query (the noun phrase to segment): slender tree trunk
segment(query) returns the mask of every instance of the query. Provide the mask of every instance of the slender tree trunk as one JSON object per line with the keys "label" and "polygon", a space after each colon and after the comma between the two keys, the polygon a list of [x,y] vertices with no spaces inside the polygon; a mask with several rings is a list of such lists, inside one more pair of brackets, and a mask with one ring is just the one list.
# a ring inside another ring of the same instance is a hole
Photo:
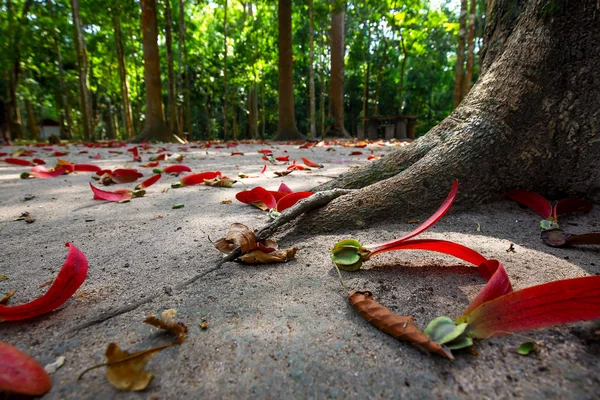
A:
{"label": "slender tree trunk", "polygon": [[144,74],[146,94],[146,105],[144,127],[140,135],[134,141],[151,140],[172,141],[173,139],[170,131],[164,120],[162,105],[162,92],[159,55],[157,40],[158,33],[156,3],[155,0],[140,0],[142,13],[141,14],[143,39],[144,61]]}
{"label": "slender tree trunk", "polygon": [[309,10],[309,112],[310,128],[309,130],[311,138],[316,138],[316,116],[315,93],[314,61],[314,33],[313,0],[309,0],[308,4]]}
{"label": "slender tree trunk", "polygon": [[223,36],[224,64],[223,68],[224,74],[224,82],[223,105],[223,133],[225,142],[228,138],[228,72],[227,74],[228,66],[228,58],[227,35],[227,22],[228,0],[224,0],[224,11]]}
{"label": "slender tree trunk", "polygon": [[[253,81],[248,92],[248,99],[247,103],[248,107],[248,137],[254,139],[258,139],[258,94],[256,65],[258,58],[258,54],[256,40],[255,38],[253,41],[253,58],[252,65]],[[254,16],[253,5],[250,1],[245,8],[247,11],[248,15],[252,20]],[[255,23],[253,20],[251,23]]]}
{"label": "slender tree trunk", "polygon": [[84,40],[82,23],[79,8],[79,0],[71,0],[71,5],[75,36],[75,46],[77,54],[79,81],[80,104],[82,119],[82,124],[85,140],[91,141],[95,140],[92,122],[92,107],[88,83],[88,76],[89,70],[86,45]]}
{"label": "slender tree trunk", "polygon": [[[364,45],[362,50],[363,62],[366,67],[363,80],[363,87],[362,116],[364,117],[368,116],[369,108],[368,109],[369,97],[369,90],[370,72],[371,68],[370,63],[370,57],[368,56],[370,53],[370,47],[371,43],[370,36],[370,25],[368,21],[366,21],[367,27],[367,43],[365,47]],[[363,127],[367,125],[363,119],[362,123]]]}
{"label": "slender tree trunk", "polygon": [[331,15],[331,56],[330,79],[330,104],[329,111],[330,117],[334,120],[326,133],[326,136],[339,137],[350,137],[344,126],[344,61],[345,39],[345,32],[344,28],[345,22],[345,2],[341,3],[334,1],[334,8]]}
{"label": "slender tree trunk", "polygon": [[385,66],[387,62],[388,52],[388,39],[384,35],[383,45],[384,47],[382,59],[378,69],[377,76],[375,91],[374,108],[374,115],[380,115],[379,106],[379,98],[383,75],[383,71]]}
{"label": "slender tree trunk", "polygon": [[463,91],[462,98],[466,97],[470,90],[472,85],[472,81],[474,64],[475,34],[476,8],[476,4],[477,0],[471,0],[470,6],[469,19],[468,29],[467,50],[467,55],[465,72],[465,76],[463,84]]}
{"label": "slender tree trunk", "polygon": [[187,128],[188,136],[193,138],[192,125],[191,114],[192,110],[191,97],[191,83],[190,70],[188,61],[187,42],[188,41],[184,41],[183,46],[184,58],[185,80],[184,112],[185,116],[185,122],[184,126]]}
{"label": "slender tree trunk", "polygon": [[406,48],[404,37],[401,34],[400,39],[401,47],[403,55],[400,71],[400,76],[399,91],[398,89],[399,95],[399,106],[398,110],[399,114],[402,114],[404,106],[403,99],[404,85],[404,81],[406,64],[408,56],[408,52]]}
{"label": "slender tree trunk", "polygon": [[470,207],[481,202],[502,199],[507,190],[517,188],[531,190],[551,198],[577,197],[600,203],[600,141],[597,133],[600,122],[600,90],[588,90],[600,81],[600,46],[600,7],[596,0],[582,0],[565,9],[548,11],[545,0],[534,0],[526,2],[496,2],[486,29],[486,47],[480,77],[460,106],[445,120],[411,144],[357,171],[346,174],[314,190],[321,190],[333,187],[363,188],[351,195],[341,197],[302,221],[297,229],[313,233],[327,229],[368,227],[380,220],[392,216],[397,221],[405,221],[408,216],[430,215],[445,197],[454,178],[460,181],[460,191],[453,210]]}
{"label": "slender tree trunk", "polygon": [[293,77],[292,29],[292,0],[278,0],[278,49],[279,97],[278,132],[273,140],[294,140],[306,138],[298,130],[296,126],[294,104]]}
{"label": "slender tree trunk", "polygon": [[461,0],[461,6],[459,20],[459,28],[457,52],[455,75],[455,82],[453,100],[453,105],[455,109],[458,106],[462,100],[463,91],[465,50],[466,30],[467,0]]}
{"label": "slender tree trunk", "polygon": [[265,89],[264,76],[261,82],[261,139],[264,140],[266,136],[266,122],[265,101]]}
{"label": "slender tree trunk", "polygon": [[[321,86],[320,107],[320,114],[321,118],[320,123],[320,129],[321,137],[324,138],[325,136],[325,112],[326,90],[327,85],[326,83],[325,64],[326,64],[325,60],[325,56],[322,52],[321,57],[321,67],[320,82]],[[321,35],[321,48],[325,50],[325,45],[323,35]]]}
{"label": "slender tree trunk", "polygon": [[129,94],[129,89],[127,79],[127,73],[123,48],[123,42],[119,12],[115,12],[113,17],[114,31],[114,35],[116,50],[121,89],[121,95],[123,103],[124,115],[126,134],[129,139],[134,139],[135,134],[132,109]]}
{"label": "slender tree trunk", "polygon": [[164,0],[165,6],[165,35],[168,76],[168,94],[169,126],[172,133],[180,134],[178,125],[177,116],[176,91],[176,83],[174,73],[174,68],[172,44],[172,20],[170,0]]}
{"label": "slender tree trunk", "polygon": [[185,0],[179,0],[179,12],[178,31],[179,29],[178,38],[178,65],[177,92],[178,114],[178,121],[181,135],[185,131],[184,122],[185,105],[181,100],[183,97],[183,91],[184,67],[182,63],[183,45],[185,38]]}
{"label": "slender tree trunk", "polygon": [[39,127],[37,121],[36,113],[34,107],[29,99],[25,99],[25,105],[27,113],[28,119],[28,125],[29,135],[31,139],[37,142],[40,139],[39,134]]}

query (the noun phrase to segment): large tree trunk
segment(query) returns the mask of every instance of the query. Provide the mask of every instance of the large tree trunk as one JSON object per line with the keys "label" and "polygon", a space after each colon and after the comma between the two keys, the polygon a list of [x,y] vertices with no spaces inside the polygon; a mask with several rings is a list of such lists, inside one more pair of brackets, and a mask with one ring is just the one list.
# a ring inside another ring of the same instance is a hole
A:
{"label": "large tree trunk", "polygon": [[121,89],[121,95],[123,104],[125,125],[126,133],[128,138],[132,139],[135,135],[133,120],[133,116],[131,104],[129,96],[129,89],[127,79],[127,73],[124,54],[122,33],[121,29],[120,16],[116,11],[113,17],[114,31],[114,35],[117,57]]}
{"label": "large tree trunk", "polygon": [[29,138],[35,141],[39,141],[39,127],[37,121],[36,113],[33,105],[29,99],[25,99],[25,105],[27,113],[28,120],[28,124]]}
{"label": "large tree trunk", "polygon": [[300,140],[306,138],[299,131],[296,126],[294,104],[293,77],[292,31],[292,0],[278,0],[278,48],[279,96],[278,133],[273,139],[277,141],[282,140]]}
{"label": "large tree trunk", "polygon": [[224,2],[224,10],[223,33],[223,49],[224,53],[223,70],[223,79],[224,83],[223,98],[223,139],[226,140],[228,139],[228,77],[227,69],[228,71],[228,58],[227,35],[227,19],[228,1],[226,0]]}
{"label": "large tree trunk", "polygon": [[82,124],[85,140],[91,141],[95,141],[92,119],[92,104],[88,84],[88,78],[89,70],[86,45],[84,40],[82,24],[79,8],[79,0],[71,0],[72,14],[75,37],[75,45],[77,56],[79,82],[80,104],[82,120]]}
{"label": "large tree trunk", "polygon": [[157,21],[156,0],[141,0],[141,13],[143,40],[144,62],[144,74],[146,94],[146,105],[144,126],[142,132],[133,140],[137,142],[145,140],[173,141],[171,132],[165,122],[162,107],[162,92],[159,55],[157,40],[158,32]]}
{"label": "large tree trunk", "polygon": [[463,85],[463,91],[462,98],[466,97],[471,88],[472,84],[472,80],[474,64],[475,34],[476,8],[476,4],[477,0],[471,0],[470,6],[469,17],[468,33],[467,44],[467,55],[465,71],[465,75]]}
{"label": "large tree trunk", "polygon": [[344,126],[344,65],[345,33],[344,29],[345,21],[345,3],[335,1],[333,10],[331,16],[331,57],[330,80],[330,100],[329,115],[334,121],[325,134],[325,136],[332,137],[342,137],[346,138],[350,137]]}
{"label": "large tree trunk", "polygon": [[309,0],[308,6],[309,8],[309,130],[311,138],[316,138],[316,113],[315,90],[314,65],[314,31],[313,8],[313,0]]}
{"label": "large tree trunk", "polygon": [[176,85],[174,71],[174,67],[172,45],[172,20],[170,0],[165,0],[165,37],[167,61],[168,77],[168,97],[169,105],[168,103],[169,117],[169,127],[173,133],[180,134],[178,125],[176,97]]}
{"label": "large tree trunk", "polygon": [[365,227],[383,218],[403,221],[420,213],[429,214],[441,203],[455,178],[460,181],[460,190],[456,205],[459,209],[479,203],[503,198],[505,191],[515,188],[529,189],[550,197],[576,196],[600,203],[600,91],[590,89],[597,87],[600,77],[600,9],[596,0],[582,0],[568,8],[547,10],[545,0],[531,0],[518,2],[496,2],[487,24],[482,74],[468,95],[453,113],[423,137],[360,170],[346,174],[314,190],[322,190],[334,187],[362,188],[353,194],[341,197],[302,221],[298,228],[316,230]]}
{"label": "large tree trunk", "polygon": [[453,98],[453,107],[456,108],[462,100],[463,96],[464,68],[466,32],[467,0],[461,0],[461,6],[459,20],[459,29],[457,51],[455,74],[455,82]]}

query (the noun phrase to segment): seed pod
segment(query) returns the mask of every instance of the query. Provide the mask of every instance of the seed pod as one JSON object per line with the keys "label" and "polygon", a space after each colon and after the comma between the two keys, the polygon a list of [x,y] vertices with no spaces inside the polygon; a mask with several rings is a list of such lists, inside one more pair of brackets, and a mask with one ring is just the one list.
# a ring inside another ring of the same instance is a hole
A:
{"label": "seed pod", "polygon": [[418,328],[415,324],[412,316],[400,316],[393,313],[391,311],[374,300],[371,292],[367,291],[360,291],[352,290],[348,297],[350,302],[357,312],[366,320],[380,330],[400,340],[405,340],[413,343],[427,351],[431,351],[451,360],[455,360],[450,350],[443,346],[431,340],[422,332]]}

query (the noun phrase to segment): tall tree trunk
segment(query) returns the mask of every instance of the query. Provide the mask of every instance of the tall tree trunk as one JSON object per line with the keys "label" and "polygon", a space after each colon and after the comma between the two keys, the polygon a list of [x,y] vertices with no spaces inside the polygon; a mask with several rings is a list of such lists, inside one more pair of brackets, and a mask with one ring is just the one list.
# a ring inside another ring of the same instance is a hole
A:
{"label": "tall tree trunk", "polygon": [[383,78],[383,71],[385,66],[387,62],[388,52],[388,39],[384,35],[383,44],[384,47],[382,59],[378,69],[377,76],[375,91],[374,106],[374,115],[380,115],[379,106],[379,101],[381,86]]}
{"label": "tall tree trunk", "polygon": [[[67,91],[64,78],[64,71],[58,30],[56,26],[52,26],[51,29],[53,39],[56,53],[58,76],[58,80],[59,86],[57,96],[63,116],[61,123],[61,132],[64,132],[63,138],[68,140],[73,138],[72,132],[73,124],[70,107],[67,95]],[[53,5],[52,0],[46,0],[46,6],[51,20],[54,20],[55,16],[53,10]]]}
{"label": "tall tree trunk", "polygon": [[310,126],[309,130],[311,138],[316,138],[316,115],[315,92],[314,63],[314,31],[313,8],[313,0],[309,0],[308,4],[309,10],[309,114]]}
{"label": "tall tree trunk", "polygon": [[6,8],[8,19],[9,47],[11,52],[8,56],[9,61],[7,70],[8,80],[7,94],[8,100],[7,106],[8,124],[8,129],[9,135],[13,138],[22,138],[22,132],[20,110],[18,102],[17,90],[21,71],[21,47],[20,43],[23,32],[23,28],[29,23],[28,14],[33,3],[33,0],[27,0],[23,5],[21,16],[17,21],[15,14],[14,5],[10,1],[6,4]]}
{"label": "tall tree trunk", "polygon": [[177,115],[176,92],[176,85],[174,73],[174,68],[172,44],[172,20],[170,0],[165,0],[165,35],[168,76],[168,97],[169,105],[168,103],[169,117],[169,126],[172,133],[180,134],[178,124]]}
{"label": "tall tree trunk", "polygon": [[477,0],[471,0],[470,6],[469,17],[468,33],[467,46],[467,55],[465,71],[465,76],[463,84],[463,91],[462,98],[466,97],[470,90],[472,85],[472,81],[474,64],[475,34],[476,8],[476,4]]}
{"label": "tall tree trunk", "polygon": [[140,0],[142,14],[141,15],[143,39],[144,63],[144,74],[146,94],[146,105],[144,127],[141,133],[134,140],[137,142],[144,140],[149,140],[172,141],[173,139],[170,131],[164,120],[162,105],[162,88],[161,83],[159,54],[157,40],[158,33],[156,3],[155,0]]}
{"label": "tall tree trunk", "polygon": [[75,45],[77,58],[79,81],[80,104],[82,119],[82,124],[85,140],[91,141],[95,140],[92,122],[92,106],[90,94],[88,86],[88,76],[89,70],[86,46],[84,38],[81,18],[79,10],[79,0],[71,0],[71,4],[73,21],[75,38]]}
{"label": "tall tree trunk", "polygon": [[224,82],[223,105],[223,133],[225,142],[228,138],[228,72],[227,74],[228,66],[227,30],[227,22],[228,0],[224,0],[224,11],[223,36],[224,64],[223,68],[224,74]]}
{"label": "tall tree trunk", "polygon": [[[367,26],[367,35],[366,33],[367,42],[366,46],[363,46],[362,53],[363,58],[363,62],[366,66],[363,80],[362,117],[367,117],[369,112],[369,106],[368,108],[369,98],[369,86],[371,66],[370,65],[370,47],[371,43],[370,30],[370,25],[368,21],[364,22]],[[362,123],[363,127],[367,124],[365,122],[363,119]]]}
{"label": "tall tree trunk", "polygon": [[278,49],[279,97],[278,132],[273,140],[294,140],[306,138],[298,130],[296,126],[294,104],[293,77],[292,29],[292,0],[278,0]]}
{"label": "tall tree trunk", "polygon": [[[324,138],[325,136],[325,111],[326,91],[326,87],[327,87],[326,83],[325,66],[326,62],[325,59],[325,55],[321,52],[321,65],[320,84],[321,88],[320,103],[320,129],[321,137]],[[320,35],[321,37],[321,48],[325,49],[325,43],[324,35]]]}
{"label": "tall tree trunk", "polygon": [[467,4],[467,0],[461,0],[461,6],[459,20],[459,28],[457,52],[455,74],[455,82],[453,100],[453,107],[456,108],[462,100],[463,91],[465,50],[466,28]]}
{"label": "tall tree trunk", "polygon": [[338,198],[320,211],[311,214],[298,228],[315,230],[362,227],[391,216],[397,221],[431,212],[445,196],[454,179],[460,181],[460,191],[454,209],[466,208],[485,201],[502,199],[507,190],[517,188],[531,190],[551,198],[577,197],[600,203],[600,142],[598,132],[600,124],[600,90],[588,90],[600,81],[600,45],[600,8],[596,0],[582,0],[567,8],[547,10],[546,1],[534,0],[526,2],[496,2],[487,26],[482,73],[468,96],[452,114],[425,135],[406,146],[364,168],[344,175],[317,188],[346,187],[362,188],[351,195]]}
{"label": "tall tree trunk", "polygon": [[40,138],[39,133],[39,127],[37,121],[36,113],[30,99],[25,99],[25,105],[27,113],[28,121],[28,125],[29,137],[33,140],[38,142]]}
{"label": "tall tree trunk", "polygon": [[183,44],[185,40],[185,0],[179,0],[178,31],[179,29],[178,38],[178,58],[177,91],[178,113],[178,121],[181,135],[185,131],[184,122],[185,105],[181,100],[183,97],[183,89],[184,69],[182,57],[183,51]]}
{"label": "tall tree trunk", "polygon": [[120,14],[116,11],[113,17],[114,31],[114,35],[120,81],[121,96],[123,103],[124,115],[126,134],[129,139],[134,139],[135,134],[132,109],[129,94],[129,89],[127,79],[127,73],[123,46],[123,42],[120,19]]}
{"label": "tall tree trunk", "polygon": [[[256,66],[258,58],[258,52],[256,42],[254,41],[252,72],[253,72],[253,81],[249,89],[247,105],[248,103],[248,137],[254,139],[258,139],[258,94],[257,79],[258,81]],[[250,18],[254,17],[253,5],[250,1],[245,8]]]}
{"label": "tall tree trunk", "polygon": [[333,119],[333,123],[328,129],[325,135],[332,137],[350,137],[344,126],[344,61],[345,39],[345,32],[344,28],[345,22],[345,2],[341,2],[334,0],[333,6],[334,6],[331,16],[331,56],[330,79],[330,99],[329,116]]}
{"label": "tall tree trunk", "polygon": [[408,57],[408,53],[405,42],[404,38],[401,34],[400,38],[400,42],[403,56],[401,64],[400,73],[400,80],[398,92],[399,97],[399,101],[398,114],[402,114],[404,106],[403,100],[404,84],[404,79],[407,59]]}

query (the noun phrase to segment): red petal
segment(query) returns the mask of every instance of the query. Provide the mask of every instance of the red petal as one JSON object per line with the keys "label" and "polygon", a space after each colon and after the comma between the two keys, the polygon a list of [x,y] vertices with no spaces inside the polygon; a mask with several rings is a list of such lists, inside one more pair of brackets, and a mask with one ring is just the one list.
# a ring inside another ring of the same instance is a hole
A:
{"label": "red petal", "polygon": [[279,161],[284,162],[289,161],[289,155],[285,156],[280,156],[276,157],[276,160]]}
{"label": "red petal", "polygon": [[168,174],[179,174],[183,172],[192,172],[191,168],[185,165],[179,164],[174,164],[176,165],[171,165],[164,168],[164,172]]}
{"label": "red petal", "polygon": [[487,260],[479,265],[479,272],[485,278],[490,280],[488,282],[484,287],[472,301],[459,319],[464,322],[472,311],[484,303],[495,299],[513,291],[510,280],[502,264],[495,260]]}
{"label": "red petal", "polygon": [[313,195],[313,192],[295,192],[287,195],[281,199],[277,203],[277,211],[282,212],[286,209],[293,206],[299,201],[312,195]]}
{"label": "red petal", "polygon": [[302,157],[302,159],[305,165],[306,165],[309,167],[317,168],[321,168],[324,166],[322,165],[317,163],[310,160],[306,158]]}
{"label": "red petal", "polygon": [[143,174],[138,172],[136,169],[116,169],[111,172],[112,177],[111,177],[114,182],[119,183],[129,183],[137,181],[139,178],[143,177]]}
{"label": "red petal", "polygon": [[96,173],[101,171],[101,168],[98,166],[90,164],[75,164],[74,166],[74,170],[78,172],[92,172]]}
{"label": "red petal", "polygon": [[145,164],[139,165],[142,167],[153,168],[158,166],[159,165],[159,161],[155,161],[153,162],[149,162]]}
{"label": "red petal", "polygon": [[272,150],[268,149],[260,149],[262,150],[258,150],[258,152],[263,154],[268,155],[272,154]]}
{"label": "red petal", "polygon": [[161,180],[160,179],[162,175],[161,174],[157,174],[155,175],[154,175],[141,182],[136,188],[138,187],[141,189],[145,189],[151,186],[159,180]]}
{"label": "red petal", "polygon": [[4,159],[5,162],[11,164],[25,166],[30,166],[34,164],[30,161],[22,159],[9,157]]}
{"label": "red petal", "polygon": [[600,318],[600,276],[589,276],[585,277],[557,281],[535,286],[510,293],[487,302],[476,308],[468,317],[468,335],[474,338],[484,338],[565,323]]}
{"label": "red petal", "polygon": [[222,174],[218,171],[214,172],[206,172],[195,174],[188,175],[180,179],[180,181],[183,185],[188,186],[200,184],[203,184],[205,180],[214,179]]}
{"label": "red petal", "polygon": [[55,178],[64,174],[66,172],[61,166],[51,170],[46,169],[44,166],[37,166],[30,169],[30,174],[40,179],[46,179]]}
{"label": "red petal", "polygon": [[262,169],[260,173],[260,174],[264,174],[265,170],[266,172],[267,166],[266,164],[265,164]]}
{"label": "red petal", "polygon": [[279,187],[278,190],[279,192],[290,193],[294,193],[286,184],[282,182]]}
{"label": "red petal", "polygon": [[[384,252],[398,250],[425,250],[443,253],[459,258],[467,262],[477,266],[487,261],[486,258],[477,252],[465,246],[452,242],[442,240],[430,239],[415,239],[413,240],[404,241],[393,247],[388,247],[379,249],[371,246],[365,246],[365,248],[371,251],[370,255],[371,257]],[[480,273],[487,279],[493,274],[486,276],[486,272]]]}
{"label": "red petal", "polygon": [[94,194],[94,200],[105,200],[115,202],[131,199],[133,194],[131,190],[125,189],[118,190],[113,192],[105,191],[95,187],[90,183],[90,186]]}
{"label": "red petal", "polygon": [[361,155],[364,153],[360,151],[354,151],[350,153],[351,156],[356,155]]}
{"label": "red petal", "polygon": [[253,203],[259,201],[263,202],[269,209],[273,209],[277,206],[277,202],[272,192],[270,192],[261,187],[256,187],[251,190],[247,191],[239,192],[236,195],[236,199],[244,204],[248,204]]}
{"label": "red petal", "polygon": [[33,358],[7,343],[0,341],[0,392],[9,392],[22,394],[32,396],[41,396],[50,390],[52,386],[51,381],[49,376],[42,366]]}
{"label": "red petal", "polygon": [[567,198],[560,201],[554,205],[553,212],[555,219],[560,215],[576,212],[588,212],[592,209],[593,205],[591,202],[574,198]]}
{"label": "red petal", "polygon": [[552,207],[549,201],[543,197],[533,192],[522,190],[511,190],[506,193],[508,197],[517,202],[530,208],[536,212],[545,219],[549,218],[552,214]]}
{"label": "red petal", "polygon": [[48,291],[41,297],[35,300],[25,304],[16,306],[6,306],[0,305],[0,319],[9,320],[20,320],[32,318],[49,312],[63,305],[77,290],[86,279],[88,267],[88,263],[84,254],[71,243],[65,243],[69,249],[66,260],[54,281]]}
{"label": "red petal", "polygon": [[34,164],[39,165],[44,165],[47,163],[43,160],[38,158],[36,158],[32,160]]}

